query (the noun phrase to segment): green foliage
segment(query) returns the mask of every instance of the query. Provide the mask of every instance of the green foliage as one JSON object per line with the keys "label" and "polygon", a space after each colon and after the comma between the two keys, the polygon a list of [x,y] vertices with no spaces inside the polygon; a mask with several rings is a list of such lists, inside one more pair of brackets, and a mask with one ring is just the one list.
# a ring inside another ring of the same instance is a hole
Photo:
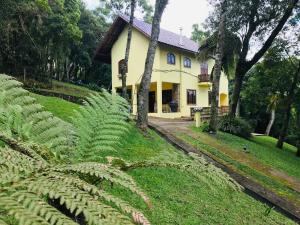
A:
{"label": "green foliage", "polygon": [[80,107],[73,118],[73,122],[75,130],[76,138],[75,140],[77,148],[76,153],[80,154],[84,158],[103,150],[114,150],[114,146],[118,143],[120,139],[127,129],[127,120],[129,116],[129,109],[126,100],[117,95],[111,95],[103,90],[100,94],[93,94],[84,102],[84,106]]}
{"label": "green foliage", "polygon": [[44,148],[48,148],[56,152],[60,152],[66,154],[70,149],[71,144],[69,141],[71,125],[55,117],[50,113],[44,110],[42,106],[36,102],[36,100],[30,96],[28,91],[24,90],[21,83],[6,75],[0,74],[0,88],[1,92],[0,111],[0,123],[1,131],[9,137],[23,141],[28,141],[43,146]]}
{"label": "green foliage", "polygon": [[[97,127],[88,125],[82,126],[78,123],[73,126],[55,117],[51,113],[44,111],[34,98],[30,97],[28,92],[21,88],[21,84],[9,76],[0,75],[1,111],[1,127],[0,138],[6,146],[0,148],[0,209],[11,215],[21,224],[75,224],[85,220],[85,224],[150,224],[144,215],[124,201],[107,193],[103,188],[99,188],[100,183],[111,183],[130,191],[139,196],[148,204],[150,203],[148,198],[131,177],[114,165],[109,164],[86,162],[75,164],[64,164],[52,150],[62,150],[71,146],[75,149],[84,146],[85,137],[80,137],[80,128],[86,131],[88,135],[95,136],[95,139],[89,139],[91,144],[97,144],[104,145],[103,149],[112,149],[113,144],[126,129],[121,126],[125,126],[124,120],[128,117],[126,101],[117,96],[112,96],[104,91],[98,95],[91,95],[85,105],[78,112],[78,120],[84,123],[96,121]],[[113,130],[117,128],[119,132],[109,134],[108,129]],[[102,129],[101,136],[97,135],[96,129]],[[73,134],[78,138],[73,141]],[[31,129],[23,128],[28,125]],[[106,113],[105,120],[101,120]],[[90,147],[88,150],[93,151]]]}
{"label": "green foliage", "polygon": [[199,24],[193,24],[192,27],[193,31],[192,29],[191,39],[200,44],[202,44],[205,39],[209,37],[209,32],[205,31],[202,30],[199,26]]}
{"label": "green foliage", "polygon": [[[251,70],[249,72],[247,76],[247,81],[244,89],[241,94],[241,115],[246,119],[252,122],[257,133],[264,133],[270,117],[270,111],[272,108],[276,109],[276,118],[270,134],[275,137],[278,136],[283,119],[285,113],[284,113],[283,109],[286,102],[286,97],[291,85],[295,71],[293,64],[294,58],[288,59],[286,58],[286,54],[283,47],[283,43],[276,42],[272,48],[267,53],[263,61],[259,63]],[[290,136],[293,132],[296,122],[295,114],[292,114],[291,126],[289,130],[289,134]]]}
{"label": "green foliage", "polygon": [[219,129],[222,131],[239,136],[245,138],[250,138],[251,136],[252,128],[247,121],[239,117],[234,117],[234,118],[228,115],[221,118],[219,125]]}
{"label": "green foliage", "polygon": [[203,132],[209,132],[210,130],[209,125],[210,124],[206,121],[202,123],[200,127],[200,130]]}

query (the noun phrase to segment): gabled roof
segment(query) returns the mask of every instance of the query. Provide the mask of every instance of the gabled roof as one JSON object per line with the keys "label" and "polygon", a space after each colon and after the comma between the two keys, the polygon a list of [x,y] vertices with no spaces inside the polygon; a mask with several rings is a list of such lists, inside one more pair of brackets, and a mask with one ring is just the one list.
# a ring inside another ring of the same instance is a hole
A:
{"label": "gabled roof", "polygon": [[[110,52],[112,47],[114,43],[117,39],[119,35],[123,30],[126,25],[129,21],[129,17],[123,14],[119,14],[106,34],[103,40],[97,50],[95,58],[100,60],[104,62],[110,63]],[[199,44],[195,42],[184,36],[182,36],[182,46],[180,43],[180,35],[166,30],[161,28],[159,37],[157,42],[164,44],[177,48],[181,50],[193,53],[198,53]],[[133,23],[133,27],[145,35],[146,37],[150,38],[152,25],[143,21],[136,19],[134,19]]]}

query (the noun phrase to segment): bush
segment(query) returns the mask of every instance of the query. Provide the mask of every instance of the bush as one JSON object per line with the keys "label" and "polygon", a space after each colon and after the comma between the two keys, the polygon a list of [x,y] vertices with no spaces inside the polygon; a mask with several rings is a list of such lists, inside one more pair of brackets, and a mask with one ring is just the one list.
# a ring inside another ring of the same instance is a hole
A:
{"label": "bush", "polygon": [[91,90],[99,92],[100,90],[101,92],[101,86],[100,88],[97,84],[93,83],[91,83],[84,85],[84,86]]}
{"label": "bush", "polygon": [[235,135],[245,138],[250,138],[251,136],[252,128],[249,123],[245,120],[239,117],[236,118],[228,116],[224,116],[220,121],[219,126],[219,130]]}
{"label": "bush", "polygon": [[209,123],[206,121],[202,123],[200,127],[200,130],[203,132],[209,132],[210,131],[209,127]]}

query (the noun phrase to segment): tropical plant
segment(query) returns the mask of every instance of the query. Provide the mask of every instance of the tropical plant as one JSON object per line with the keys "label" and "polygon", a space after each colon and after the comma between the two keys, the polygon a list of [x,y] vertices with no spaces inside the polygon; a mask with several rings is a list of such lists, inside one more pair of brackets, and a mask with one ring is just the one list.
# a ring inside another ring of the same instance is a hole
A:
{"label": "tropical plant", "polygon": [[245,138],[250,138],[251,136],[252,128],[247,121],[239,117],[233,117],[229,115],[227,115],[221,118],[219,125],[219,129],[222,131],[239,136]]}
{"label": "tropical plant", "polygon": [[[21,224],[75,224],[75,222],[82,224],[130,224],[134,223],[149,224],[148,220],[138,211],[122,200],[109,194],[104,189],[99,189],[98,184],[107,181],[123,187],[142,197],[149,204],[148,198],[135,183],[133,179],[113,165],[89,162],[85,162],[74,164],[65,164],[57,157],[59,153],[71,154],[71,146],[75,149],[81,149],[85,147],[90,151],[98,144],[104,149],[112,149],[113,144],[124,131],[124,119],[128,116],[123,99],[117,96],[111,96],[107,92],[89,97],[85,105],[78,112],[78,122],[73,126],[55,117],[51,113],[44,111],[34,98],[29,96],[29,92],[23,89],[20,83],[8,76],[0,75],[1,111],[1,125],[0,140],[6,145],[0,149],[0,187],[1,191],[0,198],[0,208],[16,219]],[[93,122],[88,122],[84,117],[93,118]],[[109,133],[114,128],[119,132]],[[100,126],[103,131],[96,130]],[[99,107],[102,103],[103,108]],[[96,135],[99,131],[100,135]]]}

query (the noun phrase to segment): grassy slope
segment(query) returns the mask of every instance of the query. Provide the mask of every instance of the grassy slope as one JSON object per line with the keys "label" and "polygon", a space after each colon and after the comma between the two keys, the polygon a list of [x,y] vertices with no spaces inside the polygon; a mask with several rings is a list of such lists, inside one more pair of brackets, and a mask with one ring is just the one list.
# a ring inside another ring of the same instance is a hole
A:
{"label": "grassy slope", "polygon": [[41,88],[41,90],[45,91],[50,92],[58,93],[72,96],[81,97],[85,97],[87,96],[94,91],[82,86],[76,85],[70,83],[62,82],[55,80],[53,80],[52,83],[52,88],[50,89]]}
{"label": "grassy slope", "polygon": [[281,170],[288,174],[288,175],[296,177],[300,180],[300,158],[295,157],[296,149],[295,147],[285,143],[283,150],[281,150],[275,147],[276,139],[271,137],[261,136],[257,136],[250,139],[250,141],[240,138],[236,136],[224,133],[220,133],[217,138],[223,142],[231,147],[236,151],[240,151],[245,145],[249,150],[251,155],[261,162],[265,164]]}
{"label": "grassy slope", "polygon": [[[280,195],[287,197],[292,201],[300,205],[300,194],[288,187],[289,184],[273,177],[269,177],[269,168],[274,168],[285,173],[294,178],[298,179],[300,175],[299,167],[300,159],[294,156],[296,149],[292,146],[285,144],[285,148],[281,151],[274,147],[275,139],[268,137],[253,137],[250,141],[227,133],[219,132],[216,137],[212,137],[212,136],[202,132],[196,128],[192,128],[192,130],[199,134],[197,139],[191,137],[187,135],[178,134],[179,137],[210,155],[221,161],[225,164],[242,173],[247,176],[249,176],[263,185],[271,189]],[[243,153],[243,147],[246,146],[250,153]]]}
{"label": "grassy slope", "polygon": [[[145,168],[135,170],[130,173],[150,197],[153,205],[153,209],[148,209],[139,199],[124,190],[114,188],[113,192],[136,204],[147,216],[153,224],[235,224],[291,224],[291,221],[272,209],[270,214],[266,214],[268,207],[250,197],[242,192],[238,192],[215,187],[215,191],[211,191],[209,187],[205,184],[200,182],[188,174],[173,169],[163,168]],[[168,155],[172,158],[179,158],[186,157],[183,153],[179,152],[155,133],[151,130],[149,137],[145,137],[132,125],[129,133],[123,139],[116,152],[104,152],[103,156],[108,155],[121,157],[127,160],[145,160],[161,154]],[[38,97],[38,100],[48,109],[63,119],[69,118],[69,114],[78,107],[61,100],[53,101],[55,106],[44,97]],[[57,114],[58,105],[63,108],[69,109]]]}

